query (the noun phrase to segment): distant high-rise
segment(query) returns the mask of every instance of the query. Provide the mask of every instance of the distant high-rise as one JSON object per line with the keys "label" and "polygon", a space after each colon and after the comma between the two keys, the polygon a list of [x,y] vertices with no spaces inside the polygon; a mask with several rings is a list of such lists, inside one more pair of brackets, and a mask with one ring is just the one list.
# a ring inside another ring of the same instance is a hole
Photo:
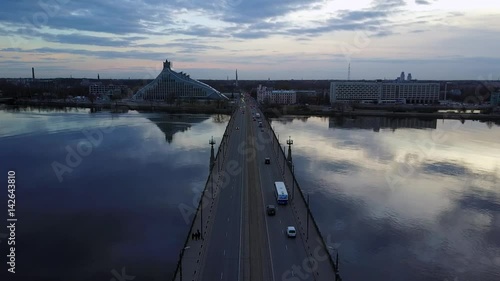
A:
{"label": "distant high-rise", "polygon": [[34,67],[32,67],[32,79],[35,80],[35,76]]}
{"label": "distant high-rise", "polygon": [[400,79],[401,81],[405,81],[405,75],[404,70],[402,73],[401,71]]}
{"label": "distant high-rise", "polygon": [[99,79],[97,80],[100,80],[100,76],[99,73],[97,78]]}
{"label": "distant high-rise", "polygon": [[408,73],[407,78],[408,81],[411,81],[412,80],[412,76],[411,73]]}
{"label": "distant high-rise", "polygon": [[235,82],[235,86],[238,87],[238,73],[236,68],[236,77],[235,75],[236,79]]}

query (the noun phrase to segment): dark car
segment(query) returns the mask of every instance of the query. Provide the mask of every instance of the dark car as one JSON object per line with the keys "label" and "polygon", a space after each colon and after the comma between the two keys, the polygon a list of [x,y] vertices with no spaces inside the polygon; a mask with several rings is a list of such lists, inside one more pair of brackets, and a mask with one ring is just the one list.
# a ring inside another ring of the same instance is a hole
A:
{"label": "dark car", "polygon": [[270,164],[270,158],[265,158],[265,164]]}
{"label": "dark car", "polygon": [[273,205],[267,205],[266,208],[267,214],[270,216],[272,216],[276,214],[276,207]]}

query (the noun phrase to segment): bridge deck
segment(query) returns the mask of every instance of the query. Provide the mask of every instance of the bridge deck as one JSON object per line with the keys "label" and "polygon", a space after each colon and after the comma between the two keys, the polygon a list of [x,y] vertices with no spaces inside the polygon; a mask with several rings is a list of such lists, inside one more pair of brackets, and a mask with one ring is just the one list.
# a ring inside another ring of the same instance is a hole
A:
{"label": "bridge deck", "polygon": [[[246,98],[247,102],[242,101],[241,106],[234,114],[226,130],[228,134],[224,139],[205,191],[202,208],[198,208],[188,240],[181,260],[183,280],[311,280],[336,280],[335,268],[322,237],[311,215],[308,222],[308,210],[304,196],[297,186],[290,168],[286,163],[283,151],[267,121],[262,119],[263,128],[258,127],[259,120],[253,120],[252,111],[261,112],[253,107],[253,100]],[[274,181],[284,181],[291,197],[292,193],[296,198],[290,198],[289,205],[277,205],[274,190]],[[190,236],[201,227],[201,212],[203,212],[203,239],[193,241]],[[295,239],[286,237],[286,226],[295,226],[298,235]],[[276,216],[267,216],[265,206],[271,204],[277,206]],[[173,280],[181,280],[180,265]],[[211,179],[214,179],[214,197],[211,198]],[[272,159],[270,164],[264,164],[266,157]]]}

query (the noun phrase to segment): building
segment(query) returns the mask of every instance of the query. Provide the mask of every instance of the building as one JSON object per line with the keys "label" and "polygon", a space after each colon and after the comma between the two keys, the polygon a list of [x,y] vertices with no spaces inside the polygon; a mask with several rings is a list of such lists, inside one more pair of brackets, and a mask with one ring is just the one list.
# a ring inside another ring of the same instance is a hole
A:
{"label": "building", "polygon": [[171,69],[171,63],[167,59],[163,64],[163,69],[159,75],[151,82],[136,92],[133,97],[134,100],[157,100],[164,101],[168,99],[188,98],[203,99],[219,99],[228,100],[228,98],[212,87],[206,84],[191,78],[189,75],[182,72],[176,72]]}
{"label": "building", "polygon": [[337,82],[331,82],[330,89],[330,101],[332,104],[337,102],[362,103],[401,103],[424,104],[438,103],[440,86],[438,83],[401,82],[395,82],[375,81],[373,82],[339,81]]}
{"label": "building", "polygon": [[102,85],[102,83],[101,82],[97,82],[89,85],[89,95],[103,96],[104,95],[108,94],[108,92],[117,90],[121,90],[122,86],[123,88],[125,86],[109,84],[110,85]]}
{"label": "building", "polygon": [[280,104],[295,104],[297,99],[297,95],[296,91],[290,90],[275,90],[272,88],[260,85],[259,85],[257,89],[257,101],[261,103]]}
{"label": "building", "polygon": [[490,103],[491,105],[500,106],[500,92],[495,92],[497,93],[493,93],[491,94]]}
{"label": "building", "polygon": [[415,118],[398,118],[376,117],[359,117],[355,118],[337,117],[329,117],[329,128],[345,128],[368,129],[378,132],[382,129],[388,129],[395,130],[399,128],[426,129],[437,129],[437,119],[430,119],[426,120]]}

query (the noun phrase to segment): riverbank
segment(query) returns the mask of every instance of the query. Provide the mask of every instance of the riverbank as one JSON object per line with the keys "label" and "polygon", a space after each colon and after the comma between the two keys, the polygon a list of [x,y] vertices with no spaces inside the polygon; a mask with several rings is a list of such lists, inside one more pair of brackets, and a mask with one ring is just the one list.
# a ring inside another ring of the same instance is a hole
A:
{"label": "riverbank", "polygon": [[[93,111],[108,110],[116,112],[126,112],[130,110],[171,113],[176,114],[182,113],[197,114],[231,114],[234,108],[233,106],[225,104],[218,104],[214,101],[209,103],[201,102],[193,103],[171,104],[156,102],[126,102],[122,101],[116,102],[101,102],[97,103],[81,102],[47,101],[17,100],[13,106],[49,107],[60,108],[68,107],[73,108],[89,108]],[[500,120],[500,113],[467,113],[439,112],[393,111],[364,109],[360,109],[345,111],[338,111],[324,108],[304,110],[296,107],[289,107],[279,110],[275,108],[262,110],[265,115],[271,117],[277,117],[287,115],[310,116],[337,117],[345,117],[368,116],[381,117],[404,118],[446,119],[467,120]]]}
{"label": "riverbank", "polygon": [[461,113],[439,112],[430,113],[418,112],[394,112],[374,110],[359,110],[342,112],[330,110],[331,111],[312,111],[290,110],[282,112],[269,109],[264,111],[266,116],[275,117],[286,115],[312,116],[335,117],[349,117],[364,116],[402,118],[414,118],[437,119],[475,120],[500,120],[500,113],[483,114],[477,113]]}
{"label": "riverbank", "polygon": [[155,102],[146,102],[142,103],[136,102],[125,102],[121,101],[117,102],[101,102],[97,103],[83,102],[46,101],[18,100],[11,106],[32,107],[77,108],[87,108],[93,111],[108,110],[116,112],[126,112],[129,110],[172,113],[209,114],[231,114],[232,110],[232,107],[227,105],[219,105],[214,102],[208,103],[196,103],[192,104],[188,103],[178,104],[171,104]]}

